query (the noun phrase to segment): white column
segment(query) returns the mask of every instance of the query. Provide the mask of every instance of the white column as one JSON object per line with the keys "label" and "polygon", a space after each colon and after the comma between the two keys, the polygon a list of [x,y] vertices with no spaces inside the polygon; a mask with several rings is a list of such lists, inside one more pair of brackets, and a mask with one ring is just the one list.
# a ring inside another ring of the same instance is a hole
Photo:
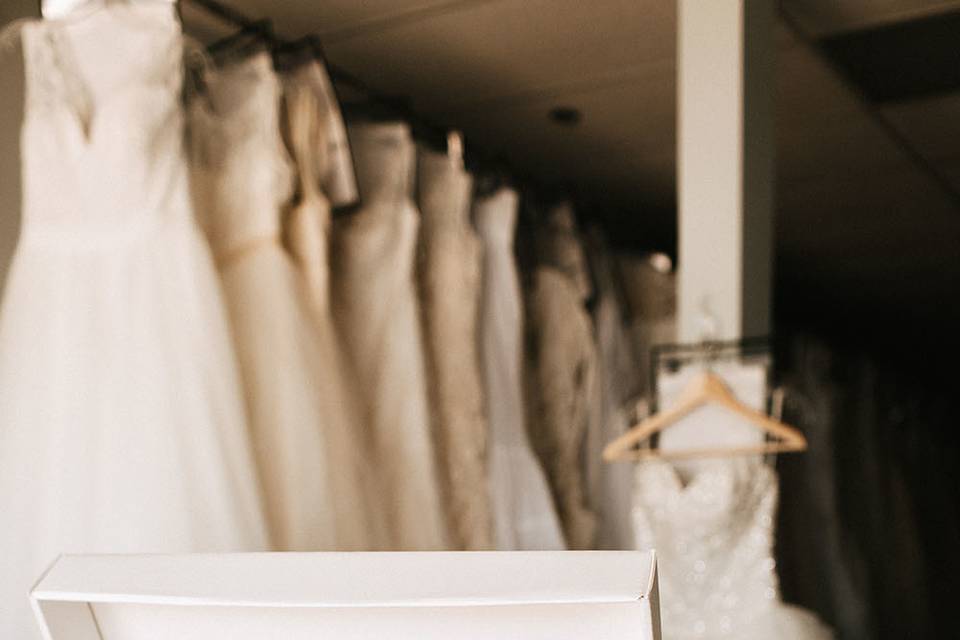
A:
{"label": "white column", "polygon": [[[773,0],[678,0],[678,106],[679,298],[678,303],[679,337],[682,342],[695,342],[707,337],[726,340],[769,334],[771,305],[773,150]],[[706,317],[712,319],[709,332],[703,324]]]}
{"label": "white column", "polygon": [[[769,334],[771,309],[772,179],[773,0],[678,0],[678,198],[679,202],[678,329],[680,342],[697,342],[705,339],[728,340]],[[661,433],[660,446],[663,451],[756,444],[764,433],[713,408],[696,412]],[[718,371],[742,401],[761,408],[766,390],[764,367],[726,363]],[[672,404],[678,390],[696,373],[696,367],[657,384],[660,407]],[[681,473],[696,471],[700,461],[687,461],[676,464]]]}

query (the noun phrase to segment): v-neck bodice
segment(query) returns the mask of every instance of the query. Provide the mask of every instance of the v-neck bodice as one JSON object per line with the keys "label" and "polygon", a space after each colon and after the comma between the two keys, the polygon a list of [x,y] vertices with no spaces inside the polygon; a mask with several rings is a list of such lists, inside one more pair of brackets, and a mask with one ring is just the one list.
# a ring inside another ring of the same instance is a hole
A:
{"label": "v-neck bodice", "polygon": [[27,101],[22,136],[25,238],[55,239],[74,247],[83,243],[112,244],[119,238],[143,233],[143,229],[159,222],[157,211],[188,211],[187,207],[170,205],[170,198],[188,198],[182,148],[182,117],[180,101],[182,78],[182,35],[172,5],[126,4],[107,7],[79,21],[44,20],[26,23],[22,32],[26,70]]}
{"label": "v-neck bodice", "polygon": [[676,638],[761,638],[774,637],[811,639],[829,637],[827,631],[809,614],[781,603],[773,553],[775,511],[778,499],[778,481],[775,471],[756,456],[702,461],[686,484],[671,463],[652,459],[637,466],[633,515],[638,548],[657,548],[660,563],[664,634]]}

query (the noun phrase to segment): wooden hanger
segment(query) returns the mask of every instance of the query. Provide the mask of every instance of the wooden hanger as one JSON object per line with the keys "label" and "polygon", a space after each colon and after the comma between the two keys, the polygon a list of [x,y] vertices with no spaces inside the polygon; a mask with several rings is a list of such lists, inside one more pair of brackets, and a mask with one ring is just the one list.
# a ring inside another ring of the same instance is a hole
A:
{"label": "wooden hanger", "polygon": [[[691,381],[683,391],[678,402],[671,408],[647,418],[608,444],[603,452],[603,459],[607,462],[622,461],[634,461],[652,458],[671,459],[686,459],[706,457],[726,457],[740,455],[804,451],[807,447],[806,439],[799,431],[743,404],[737,399],[720,377],[710,371],[706,371]],[[662,431],[699,408],[708,405],[720,406],[746,419],[748,423],[771,435],[774,440],[752,445],[725,447],[711,447],[663,452],[653,448],[639,449],[635,446],[646,441],[655,434]]]}

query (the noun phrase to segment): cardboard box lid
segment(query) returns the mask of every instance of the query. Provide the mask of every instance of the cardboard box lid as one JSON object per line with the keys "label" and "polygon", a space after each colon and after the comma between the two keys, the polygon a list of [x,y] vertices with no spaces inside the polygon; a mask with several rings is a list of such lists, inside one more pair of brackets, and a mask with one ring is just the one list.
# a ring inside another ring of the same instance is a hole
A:
{"label": "cardboard box lid", "polygon": [[616,603],[635,602],[656,593],[656,560],[653,552],[596,552],[273,553],[164,555],[69,555],[60,557],[37,584],[31,595],[39,611],[43,602],[66,602],[287,607],[402,607],[475,606],[505,604]]}

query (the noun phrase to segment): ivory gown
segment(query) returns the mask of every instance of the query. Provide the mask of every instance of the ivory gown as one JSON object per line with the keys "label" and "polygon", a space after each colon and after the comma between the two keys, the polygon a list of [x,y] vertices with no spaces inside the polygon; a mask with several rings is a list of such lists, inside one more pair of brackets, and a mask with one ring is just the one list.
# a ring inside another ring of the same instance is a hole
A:
{"label": "ivory gown", "polygon": [[523,316],[521,292],[513,246],[517,220],[518,196],[515,190],[504,188],[474,203],[474,219],[483,247],[483,266],[480,332],[481,369],[484,383],[486,415],[489,422],[489,469],[488,480],[492,505],[495,545],[498,550],[561,550],[565,548],[563,535],[544,473],[531,447],[526,428],[526,416],[523,392]]}
{"label": "ivory gown", "polygon": [[367,530],[350,548],[375,550],[387,548],[389,541],[385,527],[383,508],[376,484],[375,460],[369,455],[372,439],[363,405],[359,378],[345,355],[343,345],[334,323],[331,307],[330,238],[332,219],[331,207],[325,193],[318,186],[321,177],[329,174],[330,151],[343,152],[329,140],[331,119],[324,114],[312,78],[319,70],[316,60],[291,73],[285,80],[285,101],[290,147],[296,161],[298,178],[298,197],[287,213],[284,231],[285,242],[305,282],[323,355],[325,374],[318,390],[324,402],[325,425],[336,433],[342,433],[348,450],[343,453],[354,460],[353,465],[361,474],[357,481],[363,492],[355,505],[341,504],[342,509],[359,510]]}
{"label": "ivory gown", "polygon": [[638,549],[657,548],[660,578],[663,636],[680,640],[734,638],[749,640],[829,640],[833,634],[810,612],[781,602],[773,555],[774,520],[778,497],[777,473],[758,457],[732,457],[699,462],[698,471],[684,483],[669,461],[654,460],[637,465],[634,515]]}
{"label": "ivory gown", "polygon": [[281,86],[266,52],[209,73],[205,81],[207,95],[192,102],[193,175],[198,204],[220,269],[246,393],[253,441],[275,549],[289,551],[367,549],[365,503],[357,448],[352,446],[350,428],[339,413],[341,406],[325,397],[324,390],[337,375],[327,357],[327,344],[318,331],[306,282],[281,244],[281,208],[292,197],[294,174],[280,136],[279,119]]}
{"label": "ivory gown", "polygon": [[359,376],[369,416],[373,442],[370,453],[375,462],[390,533],[390,548],[398,550],[441,550],[449,547],[448,532],[441,504],[427,397],[423,344],[414,279],[414,263],[419,220],[412,198],[415,149],[406,125],[394,123],[356,125],[349,130],[363,208],[334,224],[333,311],[348,355]]}
{"label": "ivory gown", "polygon": [[422,219],[420,233],[417,270],[426,353],[429,397],[434,436],[438,454],[441,485],[452,537],[451,542],[457,549],[480,550],[493,548],[491,505],[486,482],[488,475],[487,423],[484,414],[483,386],[480,378],[477,327],[480,296],[481,245],[470,223],[471,177],[451,156],[420,150],[418,162],[418,193]]}
{"label": "ivory gown", "polygon": [[59,553],[174,553],[266,550],[267,542],[236,366],[218,282],[206,243],[195,222],[184,155],[181,95],[183,42],[172,4],[116,4],[79,19],[26,23],[22,28],[28,94],[22,136],[25,223],[9,277],[0,319],[0,638],[39,638],[26,594]]}

